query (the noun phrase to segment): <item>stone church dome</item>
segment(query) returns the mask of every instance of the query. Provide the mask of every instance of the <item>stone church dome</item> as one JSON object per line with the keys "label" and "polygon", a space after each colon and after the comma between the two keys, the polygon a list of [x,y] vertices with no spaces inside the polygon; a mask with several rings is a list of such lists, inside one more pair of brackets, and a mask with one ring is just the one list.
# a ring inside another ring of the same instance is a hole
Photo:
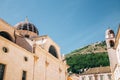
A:
{"label": "stone church dome", "polygon": [[35,25],[27,21],[29,20],[27,19],[23,22],[21,22],[15,25],[16,29],[19,30],[25,30],[33,32],[37,34],[38,35],[39,34],[38,30],[35,26]]}

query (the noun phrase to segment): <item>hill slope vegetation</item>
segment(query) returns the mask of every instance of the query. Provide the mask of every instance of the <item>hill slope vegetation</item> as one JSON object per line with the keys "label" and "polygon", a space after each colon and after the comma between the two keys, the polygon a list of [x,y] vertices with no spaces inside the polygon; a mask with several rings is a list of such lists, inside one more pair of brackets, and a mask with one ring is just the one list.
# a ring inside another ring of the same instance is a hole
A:
{"label": "hill slope vegetation", "polygon": [[68,70],[69,72],[76,73],[80,73],[84,72],[84,70],[95,67],[104,66],[109,66],[109,60],[107,52],[106,47],[105,41],[101,41],[103,42],[98,42],[84,47],[73,51],[70,53],[66,55],[66,59],[67,63],[70,67]]}

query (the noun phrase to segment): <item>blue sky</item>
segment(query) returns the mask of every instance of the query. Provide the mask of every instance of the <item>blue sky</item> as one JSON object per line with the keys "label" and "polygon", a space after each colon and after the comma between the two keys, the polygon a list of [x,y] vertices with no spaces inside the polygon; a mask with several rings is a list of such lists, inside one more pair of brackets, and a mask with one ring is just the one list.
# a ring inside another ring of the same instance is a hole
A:
{"label": "blue sky", "polygon": [[40,35],[44,35],[46,34],[50,36],[61,48],[61,53],[65,53],[64,54],[71,52],[71,51],[84,46],[95,42],[102,41],[106,38],[104,38],[105,31],[108,27],[112,28],[116,32],[120,23],[120,0],[0,0],[0,17],[6,21],[13,26],[17,23],[23,21],[27,15],[30,22],[31,22],[38,28]]}

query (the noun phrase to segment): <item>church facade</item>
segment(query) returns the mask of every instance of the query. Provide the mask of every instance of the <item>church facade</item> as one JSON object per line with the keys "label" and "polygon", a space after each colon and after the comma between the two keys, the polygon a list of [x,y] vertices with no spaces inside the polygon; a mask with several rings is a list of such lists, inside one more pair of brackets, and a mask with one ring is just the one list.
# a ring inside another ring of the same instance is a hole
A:
{"label": "church facade", "polygon": [[106,38],[107,49],[109,57],[110,62],[110,66],[112,74],[112,80],[120,80],[120,27],[119,25],[118,31],[116,35],[116,37],[114,31],[111,29],[110,28],[106,30],[105,38]]}
{"label": "church facade", "polygon": [[59,46],[48,36],[46,35],[39,36],[39,33],[36,27],[31,23],[26,20],[17,24],[13,27],[6,22],[4,20],[0,19],[0,80],[66,80],[67,76],[67,67],[68,67],[63,59],[63,57],[61,57],[60,50]]}

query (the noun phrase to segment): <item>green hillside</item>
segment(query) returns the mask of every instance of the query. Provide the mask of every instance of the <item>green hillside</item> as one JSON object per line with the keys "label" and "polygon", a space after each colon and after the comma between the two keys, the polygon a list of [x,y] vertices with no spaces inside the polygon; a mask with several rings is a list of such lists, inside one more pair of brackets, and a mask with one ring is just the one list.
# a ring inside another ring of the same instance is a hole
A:
{"label": "green hillside", "polygon": [[93,68],[94,67],[105,66],[109,66],[109,61],[107,52],[106,47],[105,41],[101,41],[103,42],[98,42],[84,47],[73,51],[70,53],[66,55],[66,59],[67,63],[70,67],[68,70],[69,72],[76,73],[80,73],[84,72],[85,69]]}
{"label": "green hillside", "polygon": [[93,44],[89,45],[86,46],[75,50],[67,54],[66,53],[66,57],[73,56],[71,55],[78,54],[86,54],[93,53],[97,53],[101,52],[99,53],[106,52],[107,52],[106,46],[106,42],[104,41],[100,41],[102,42],[97,42]]}

